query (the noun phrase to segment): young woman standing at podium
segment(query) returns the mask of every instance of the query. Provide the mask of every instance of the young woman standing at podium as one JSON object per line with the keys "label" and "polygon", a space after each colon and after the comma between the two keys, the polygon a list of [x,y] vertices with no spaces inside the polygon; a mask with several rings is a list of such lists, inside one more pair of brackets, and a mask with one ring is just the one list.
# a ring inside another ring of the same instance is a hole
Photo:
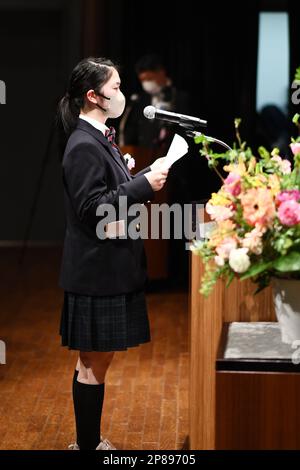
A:
{"label": "young woman standing at podium", "polygon": [[[66,143],[62,163],[66,228],[59,284],[64,290],[64,299],[61,316],[60,332],[63,346],[80,352],[73,379],[73,396],[77,438],[76,442],[69,447],[75,450],[84,449],[106,450],[115,449],[113,445],[101,436],[100,427],[105,385],[105,375],[115,352],[150,341],[150,331],[144,289],[146,278],[146,261],[142,239],[121,238],[108,236],[100,239],[95,229],[101,217],[96,216],[96,209],[104,204],[112,204],[117,214],[120,207],[120,196],[127,197],[127,207],[135,203],[146,203],[153,198],[153,192],[161,189],[166,181],[168,171],[163,168],[163,158],[156,160],[152,165],[133,176],[129,171],[122,155],[114,142],[114,130],[106,126],[106,119],[119,117],[125,108],[125,98],[120,89],[120,78],[117,68],[111,61],[99,58],[88,58],[81,61],[74,69],[70,77],[67,92],[59,103],[58,122],[64,133]],[[120,224],[118,229],[123,230],[122,220],[113,226]]]}

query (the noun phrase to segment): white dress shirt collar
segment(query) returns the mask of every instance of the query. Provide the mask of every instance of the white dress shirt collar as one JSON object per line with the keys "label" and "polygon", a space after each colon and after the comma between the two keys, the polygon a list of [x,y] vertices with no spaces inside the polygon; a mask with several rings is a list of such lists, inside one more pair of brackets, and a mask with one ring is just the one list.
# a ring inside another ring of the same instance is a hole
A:
{"label": "white dress shirt collar", "polygon": [[80,114],[79,117],[80,119],[84,120],[89,123],[94,127],[99,130],[105,135],[105,131],[110,129],[104,124],[96,120],[95,119],[83,114]]}

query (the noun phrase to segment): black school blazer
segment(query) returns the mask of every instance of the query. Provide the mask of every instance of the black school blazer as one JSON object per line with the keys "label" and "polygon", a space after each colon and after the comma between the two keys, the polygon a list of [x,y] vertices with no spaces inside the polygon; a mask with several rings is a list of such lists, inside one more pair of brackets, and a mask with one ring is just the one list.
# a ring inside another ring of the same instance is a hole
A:
{"label": "black school blazer", "polygon": [[154,192],[144,173],[150,170],[150,166],[133,176],[129,172],[123,157],[116,155],[111,145],[102,133],[87,122],[79,118],[77,126],[68,139],[62,162],[66,227],[59,284],[65,291],[88,295],[114,295],[136,291],[143,288],[147,279],[146,266],[146,258],[142,238],[136,240],[116,238],[99,239],[96,234],[96,226],[100,219],[96,214],[96,210],[99,205],[110,203],[116,206],[119,196],[127,196],[128,206],[133,203],[145,203],[154,198]]}

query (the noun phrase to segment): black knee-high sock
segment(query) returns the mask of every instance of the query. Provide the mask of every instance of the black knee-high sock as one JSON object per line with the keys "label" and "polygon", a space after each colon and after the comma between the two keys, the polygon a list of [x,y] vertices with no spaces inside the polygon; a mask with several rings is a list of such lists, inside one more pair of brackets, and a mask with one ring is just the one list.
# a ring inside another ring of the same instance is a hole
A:
{"label": "black knee-high sock", "polygon": [[94,385],[84,384],[77,381],[78,371],[75,371],[73,379],[73,397],[75,417],[76,424],[77,440],[80,450],[95,450],[100,441],[100,430],[101,418],[104,396],[105,384]]}
{"label": "black knee-high sock", "polygon": [[78,378],[79,371],[75,369],[73,379],[72,387],[73,403],[75,403],[75,398],[74,400],[75,392],[75,383],[77,380],[77,376]]}

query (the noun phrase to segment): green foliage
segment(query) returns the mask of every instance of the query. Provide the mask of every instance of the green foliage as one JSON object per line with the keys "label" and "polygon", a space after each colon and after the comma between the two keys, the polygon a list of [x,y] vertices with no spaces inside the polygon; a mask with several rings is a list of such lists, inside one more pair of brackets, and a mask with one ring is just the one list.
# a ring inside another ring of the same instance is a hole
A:
{"label": "green foliage", "polygon": [[284,272],[292,272],[296,271],[300,272],[300,252],[295,251],[291,251],[286,255],[282,256],[273,262],[273,266],[277,271]]}

